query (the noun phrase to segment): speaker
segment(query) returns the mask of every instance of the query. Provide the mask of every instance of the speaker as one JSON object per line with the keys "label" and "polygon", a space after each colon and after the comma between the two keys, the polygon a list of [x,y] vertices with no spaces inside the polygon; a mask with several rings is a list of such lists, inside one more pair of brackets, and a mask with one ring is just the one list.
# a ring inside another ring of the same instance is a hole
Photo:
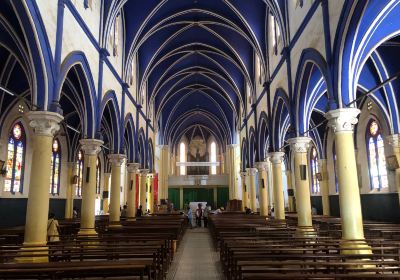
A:
{"label": "speaker", "polygon": [[130,180],[130,190],[134,189],[133,188],[133,180]]}
{"label": "speaker", "polygon": [[300,166],[299,164],[300,170],[300,179],[302,180],[306,180],[307,178],[307,165],[301,164]]}
{"label": "speaker", "polygon": [[261,179],[261,187],[264,188],[265,188],[265,186],[264,179]]}

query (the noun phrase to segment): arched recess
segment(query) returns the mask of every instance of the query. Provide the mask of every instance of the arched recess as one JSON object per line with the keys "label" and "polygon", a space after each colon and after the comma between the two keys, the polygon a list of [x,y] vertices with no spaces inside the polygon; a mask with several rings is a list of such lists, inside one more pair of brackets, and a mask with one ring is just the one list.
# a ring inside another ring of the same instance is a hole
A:
{"label": "arched recess", "polygon": [[249,132],[249,149],[248,153],[249,161],[249,167],[253,167],[255,166],[255,162],[258,161],[257,149],[256,136],[255,132],[254,127],[250,127]]}
{"label": "arched recess", "polygon": [[307,49],[302,52],[296,76],[295,87],[296,121],[296,131],[298,136],[303,136],[310,127],[311,118],[314,110],[320,113],[325,113],[335,107],[333,93],[332,84],[329,76],[327,63],[320,53],[313,49]]}
{"label": "arched recess", "polygon": [[138,144],[137,157],[138,157],[136,162],[139,162],[141,168],[143,169],[147,167],[146,164],[146,157],[147,151],[146,146],[146,139],[144,131],[142,127],[139,129],[138,136]]}
{"label": "arched recess", "polygon": [[106,142],[106,139],[103,139],[105,145],[109,148],[110,152],[115,153],[120,153],[122,147],[120,147],[121,142],[120,141],[120,131],[119,133],[120,125],[120,114],[118,102],[114,91],[108,91],[105,95],[102,101],[101,106],[101,127],[100,132],[103,138],[106,134],[108,142]]}
{"label": "arched recess", "polygon": [[[343,9],[342,16],[344,19],[337,29],[334,46],[336,63],[334,68],[335,80],[335,88],[338,87],[338,97],[339,106],[342,107],[356,99],[359,80],[365,64],[371,55],[383,42],[391,40],[400,34],[400,16],[400,1],[380,0],[382,1],[351,1],[347,2]],[[396,109],[392,101],[389,105]],[[395,119],[398,124],[398,116],[396,115]]]}
{"label": "arched recess", "polygon": [[293,130],[293,116],[290,105],[288,97],[284,90],[280,88],[278,88],[275,94],[272,109],[273,107],[272,118],[272,146],[274,151],[279,151],[284,145],[285,140],[287,136],[287,133],[289,129]]}
{"label": "arched recess", "polygon": [[258,158],[262,161],[264,160],[265,156],[269,151],[270,147],[270,143],[269,124],[267,115],[263,110],[260,115],[260,117],[258,121],[258,139],[257,144]]}
{"label": "arched recess", "polygon": [[96,127],[96,113],[95,111],[96,97],[95,89],[92,75],[85,55],[81,52],[73,52],[67,56],[61,65],[60,73],[56,88],[57,95],[56,99],[66,119],[66,116],[73,117],[71,114],[77,114],[80,120],[77,126],[78,122],[73,120],[68,124],[75,128],[79,128],[84,137],[81,138],[94,138]]}
{"label": "arched recess", "polygon": [[128,163],[129,162],[135,162],[136,158],[136,151],[135,138],[136,140],[134,121],[131,113],[128,113],[125,118],[124,125],[125,129],[124,134],[124,149],[127,156]]}
{"label": "arched recess", "polygon": [[248,166],[249,166],[248,161],[248,147],[246,138],[244,138],[242,139],[241,154],[241,170],[244,171],[245,171]]}

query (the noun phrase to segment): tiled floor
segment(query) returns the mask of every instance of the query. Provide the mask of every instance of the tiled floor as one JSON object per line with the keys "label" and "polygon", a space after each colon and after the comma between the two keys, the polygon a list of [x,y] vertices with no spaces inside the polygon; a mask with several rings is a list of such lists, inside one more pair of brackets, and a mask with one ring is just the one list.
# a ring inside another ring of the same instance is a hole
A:
{"label": "tiled floor", "polygon": [[169,271],[167,279],[170,280],[200,280],[204,279],[217,280],[224,279],[222,272],[218,253],[214,248],[210,234],[208,230],[203,228],[196,228],[187,230]]}

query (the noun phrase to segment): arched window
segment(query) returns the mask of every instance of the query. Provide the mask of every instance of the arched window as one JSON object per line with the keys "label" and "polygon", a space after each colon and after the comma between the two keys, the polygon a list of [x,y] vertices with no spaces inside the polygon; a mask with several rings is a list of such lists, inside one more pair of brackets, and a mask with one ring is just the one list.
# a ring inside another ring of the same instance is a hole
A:
{"label": "arched window", "polygon": [[120,15],[118,14],[115,19],[114,26],[114,32],[113,37],[114,35],[113,44],[113,54],[114,56],[118,56],[118,52],[119,38],[119,21]]}
{"label": "arched window", "polygon": [[279,26],[277,21],[272,13],[270,15],[270,27],[273,51],[276,56],[278,52],[278,45],[280,41],[281,37],[281,34]]}
{"label": "arched window", "polygon": [[310,161],[311,175],[312,173],[311,180],[311,184],[312,186],[311,191],[314,195],[315,194],[320,192],[320,187],[319,182],[317,177],[318,169],[318,156],[317,151],[315,147],[313,147],[310,155],[311,156]]}
{"label": "arched window", "polygon": [[61,155],[61,150],[60,145],[58,139],[54,139],[52,147],[51,168],[50,184],[50,188],[49,193],[53,195],[58,194],[59,194],[60,182],[60,175]]}
{"label": "arched window", "polygon": [[[217,143],[213,142],[212,141],[210,149],[211,151],[211,161],[212,163],[216,163],[217,161],[216,148],[216,144]],[[217,167],[214,164],[211,168],[211,174],[214,175],[216,174]]]}
{"label": "arched window", "polygon": [[[182,163],[186,162],[186,150],[185,143],[181,142],[180,145],[180,162]],[[186,175],[186,168],[183,164],[181,167],[180,165],[180,175]]]}
{"label": "arched window", "polygon": [[388,179],[386,165],[386,160],[384,150],[384,143],[380,128],[378,124],[375,120],[369,122],[368,128],[366,132],[366,137],[368,160],[369,166],[370,180],[371,190],[377,189],[379,190],[388,187]]}
{"label": "arched window", "polygon": [[100,194],[100,188],[101,190],[100,186],[101,180],[100,181],[101,169],[101,164],[99,158],[97,158],[96,163],[96,194]]}
{"label": "arched window", "polygon": [[17,122],[13,127],[10,133],[8,141],[7,152],[7,158],[6,171],[4,191],[14,193],[18,191],[22,193],[23,187],[24,160],[25,154],[25,149],[26,141],[24,128],[20,122]]}
{"label": "arched window", "polygon": [[81,196],[81,191],[83,180],[83,160],[84,160],[82,151],[81,150],[78,152],[78,156],[76,164],[76,173],[78,180],[77,179],[76,194],[77,196]]}

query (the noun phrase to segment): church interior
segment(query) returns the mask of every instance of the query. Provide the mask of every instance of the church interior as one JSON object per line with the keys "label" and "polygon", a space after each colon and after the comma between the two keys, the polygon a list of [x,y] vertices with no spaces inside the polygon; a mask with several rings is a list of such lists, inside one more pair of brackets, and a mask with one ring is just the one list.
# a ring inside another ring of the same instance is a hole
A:
{"label": "church interior", "polygon": [[0,279],[248,279],[400,279],[400,0],[20,0],[1,0],[0,9]]}

